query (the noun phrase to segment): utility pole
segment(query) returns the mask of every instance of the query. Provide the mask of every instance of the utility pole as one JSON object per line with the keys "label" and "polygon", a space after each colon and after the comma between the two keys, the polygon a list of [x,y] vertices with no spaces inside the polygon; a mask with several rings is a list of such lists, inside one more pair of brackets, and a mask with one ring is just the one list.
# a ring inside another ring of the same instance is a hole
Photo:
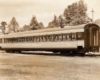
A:
{"label": "utility pole", "polygon": [[92,11],[92,22],[94,22],[94,10],[92,9],[91,13]]}

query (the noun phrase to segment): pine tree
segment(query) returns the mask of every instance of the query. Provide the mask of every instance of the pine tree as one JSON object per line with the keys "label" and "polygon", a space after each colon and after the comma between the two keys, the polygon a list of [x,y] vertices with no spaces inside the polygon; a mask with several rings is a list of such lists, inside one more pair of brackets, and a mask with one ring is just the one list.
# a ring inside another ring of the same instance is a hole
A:
{"label": "pine tree", "polygon": [[5,25],[6,25],[8,24],[4,21],[2,21],[1,24],[0,29],[1,29],[3,34],[5,34],[5,29],[6,31]]}
{"label": "pine tree", "polygon": [[52,21],[50,23],[49,21],[48,28],[52,28],[60,26],[59,25],[58,18],[56,16],[55,14],[54,17]]}
{"label": "pine tree", "polygon": [[33,30],[37,30],[39,26],[39,22],[38,24],[37,20],[35,16],[33,16],[30,22],[30,25],[29,25],[32,31]]}
{"label": "pine tree", "polygon": [[44,27],[43,23],[41,21],[39,24],[39,29],[43,29]]}
{"label": "pine tree", "polygon": [[60,14],[59,19],[59,25],[62,29],[64,26],[64,20],[62,16]]}
{"label": "pine tree", "polygon": [[19,26],[18,22],[16,21],[15,17],[13,17],[8,26],[10,32],[18,32]]}

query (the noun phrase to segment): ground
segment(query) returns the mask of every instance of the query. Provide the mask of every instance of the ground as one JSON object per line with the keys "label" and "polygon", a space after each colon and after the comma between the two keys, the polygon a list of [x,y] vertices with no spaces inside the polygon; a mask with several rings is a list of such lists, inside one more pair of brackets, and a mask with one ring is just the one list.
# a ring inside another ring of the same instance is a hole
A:
{"label": "ground", "polygon": [[45,53],[43,52],[44,53],[38,52],[40,53],[34,52],[36,53],[28,52],[19,54],[15,53],[7,53],[3,51],[0,51],[0,80],[100,80],[100,56],[86,56],[82,57],[78,56],[69,56],[71,57],[63,56],[58,55],[60,54]]}

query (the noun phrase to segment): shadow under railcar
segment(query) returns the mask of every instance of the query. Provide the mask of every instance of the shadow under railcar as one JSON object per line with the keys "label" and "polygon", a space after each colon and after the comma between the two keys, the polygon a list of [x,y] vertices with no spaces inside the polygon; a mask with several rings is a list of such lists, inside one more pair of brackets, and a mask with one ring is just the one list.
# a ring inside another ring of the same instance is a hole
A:
{"label": "shadow under railcar", "polygon": [[30,55],[37,55],[50,56],[60,56],[60,54],[58,53],[49,52],[43,51],[23,51],[20,53],[14,53],[17,54]]}
{"label": "shadow under railcar", "polygon": [[70,57],[99,57],[100,55],[100,53],[87,53],[83,56],[79,55],[61,55],[60,52],[55,53],[47,51],[23,51],[20,53],[14,53],[12,54],[17,54],[30,55],[36,55],[49,56],[57,56]]}

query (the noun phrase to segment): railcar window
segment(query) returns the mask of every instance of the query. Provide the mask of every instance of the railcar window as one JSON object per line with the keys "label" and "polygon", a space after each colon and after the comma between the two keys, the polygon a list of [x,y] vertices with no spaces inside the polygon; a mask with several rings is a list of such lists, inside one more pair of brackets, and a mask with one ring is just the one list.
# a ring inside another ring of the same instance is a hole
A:
{"label": "railcar window", "polygon": [[28,37],[28,42],[31,42],[32,41],[31,37]]}
{"label": "railcar window", "polygon": [[37,42],[39,42],[39,36],[37,36],[36,40],[37,38]]}
{"label": "railcar window", "polygon": [[23,42],[23,38],[21,36],[20,41],[21,42]]}
{"label": "railcar window", "polygon": [[22,37],[22,42],[24,42],[24,37]]}
{"label": "railcar window", "polygon": [[10,37],[9,39],[9,43],[11,43],[12,42]]}
{"label": "railcar window", "polygon": [[10,42],[12,43],[12,38],[10,38]]}
{"label": "railcar window", "polygon": [[31,42],[31,37],[28,37],[28,42]]}
{"label": "railcar window", "polygon": [[77,34],[77,38],[78,40],[82,40],[84,37],[84,33],[82,32],[78,32]]}
{"label": "railcar window", "polygon": [[20,38],[18,38],[18,42],[20,42]]}
{"label": "railcar window", "polygon": [[24,42],[24,38],[22,36],[21,40],[22,39],[21,41]]}
{"label": "railcar window", "polygon": [[58,41],[58,35],[56,34],[54,34],[54,41]]}
{"label": "railcar window", "polygon": [[53,33],[51,36],[50,34],[50,40],[51,42],[54,41],[54,37],[55,37]]}
{"label": "railcar window", "polygon": [[19,38],[19,42],[21,42],[21,38]]}
{"label": "railcar window", "polygon": [[5,44],[5,40],[4,38],[4,42]]}
{"label": "railcar window", "polygon": [[13,38],[11,38],[11,43],[13,43]]}
{"label": "railcar window", "polygon": [[67,33],[67,40],[71,40],[71,33]]}
{"label": "railcar window", "polygon": [[27,42],[27,40],[25,36],[24,38],[24,42]]}
{"label": "railcar window", "polygon": [[62,41],[62,34],[58,34],[58,41]]}
{"label": "railcar window", "polygon": [[22,36],[20,39],[20,42],[22,42]]}
{"label": "railcar window", "polygon": [[0,43],[2,43],[2,39],[0,39]]}
{"label": "railcar window", "polygon": [[8,43],[10,43],[10,39],[8,37]]}
{"label": "railcar window", "polygon": [[8,39],[8,43],[10,43],[9,37]]}
{"label": "railcar window", "polygon": [[6,43],[6,39],[4,39],[4,43]]}
{"label": "railcar window", "polygon": [[14,42],[14,38],[12,38],[12,44]]}
{"label": "railcar window", "polygon": [[33,37],[31,35],[30,39],[32,43],[33,41]]}
{"label": "railcar window", "polygon": [[47,39],[46,34],[44,37],[43,35],[43,40],[44,42],[48,40]]}
{"label": "railcar window", "polygon": [[26,36],[25,38],[25,42],[28,42],[28,40]]}
{"label": "railcar window", "polygon": [[47,35],[47,41],[49,41],[49,39],[50,35]]}
{"label": "railcar window", "polygon": [[26,42],[29,42],[29,40],[27,36],[26,38]]}
{"label": "railcar window", "polygon": [[14,42],[14,38],[12,38],[12,44]]}
{"label": "railcar window", "polygon": [[7,38],[7,43],[9,43],[9,38]]}
{"label": "railcar window", "polygon": [[43,36],[39,36],[39,42],[42,42],[43,40]]}
{"label": "railcar window", "polygon": [[32,35],[32,42],[34,42],[34,37]]}
{"label": "railcar window", "polygon": [[35,36],[35,42],[37,42],[37,36]]}
{"label": "railcar window", "polygon": [[41,43],[43,40],[43,36],[39,36],[40,40]]}
{"label": "railcar window", "polygon": [[53,35],[50,35],[50,41],[53,41]]}
{"label": "railcar window", "polygon": [[72,33],[72,40],[76,40],[76,33]]}
{"label": "railcar window", "polygon": [[14,39],[14,43],[17,42],[15,37]]}
{"label": "railcar window", "polygon": [[27,42],[27,37],[25,37],[25,42]]}
{"label": "railcar window", "polygon": [[20,42],[20,38],[18,38],[18,42]]}
{"label": "railcar window", "polygon": [[34,42],[36,42],[36,37],[34,35]]}
{"label": "railcar window", "polygon": [[28,43],[29,41],[29,37],[26,37],[27,41]]}
{"label": "railcar window", "polygon": [[67,34],[63,34],[63,41],[67,40]]}
{"label": "railcar window", "polygon": [[41,36],[41,42],[44,42],[45,40],[45,36]]}
{"label": "railcar window", "polygon": [[53,35],[47,35],[47,41],[53,41]]}
{"label": "railcar window", "polygon": [[25,36],[25,42],[27,42],[27,38]]}
{"label": "railcar window", "polygon": [[30,42],[30,37],[26,37],[28,38],[28,42]]}
{"label": "railcar window", "polygon": [[36,36],[34,36],[34,42],[36,42]]}
{"label": "railcar window", "polygon": [[9,43],[9,37],[7,40],[7,43]]}
{"label": "railcar window", "polygon": [[55,38],[55,35],[53,33],[51,36],[51,41],[53,42]]}
{"label": "railcar window", "polygon": [[32,42],[34,42],[34,36],[32,36]]}

